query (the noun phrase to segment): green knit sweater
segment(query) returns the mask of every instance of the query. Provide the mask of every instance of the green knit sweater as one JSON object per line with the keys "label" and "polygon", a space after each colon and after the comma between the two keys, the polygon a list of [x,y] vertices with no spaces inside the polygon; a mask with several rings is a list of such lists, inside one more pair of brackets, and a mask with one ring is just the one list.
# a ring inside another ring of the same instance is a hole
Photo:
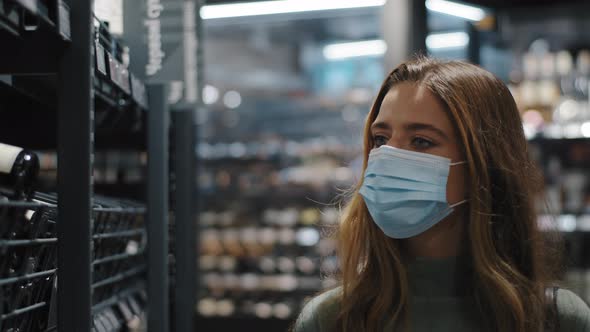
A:
{"label": "green knit sweater", "polygon": [[[420,259],[410,264],[408,271],[411,292],[410,307],[410,323],[412,332],[432,331],[441,332],[484,331],[483,319],[477,311],[473,298],[469,296],[466,285],[465,270],[453,259],[434,260],[430,259]],[[332,328],[339,309],[339,298],[341,294],[341,288],[335,288],[314,298],[304,307],[297,320],[294,327],[294,332],[332,332]],[[590,332],[590,309],[579,297],[569,290],[559,288],[557,295],[557,303],[560,328],[561,332]],[[393,326],[387,326],[385,331],[394,331]]]}

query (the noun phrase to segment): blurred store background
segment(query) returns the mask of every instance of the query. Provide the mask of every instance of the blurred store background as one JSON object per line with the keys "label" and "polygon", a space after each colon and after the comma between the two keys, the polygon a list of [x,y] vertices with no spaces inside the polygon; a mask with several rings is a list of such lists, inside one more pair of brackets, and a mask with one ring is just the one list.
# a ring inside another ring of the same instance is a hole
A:
{"label": "blurred store background", "polygon": [[[145,183],[148,182],[145,110],[145,88],[140,81],[168,84],[165,99],[171,111],[169,172],[170,212],[170,242],[161,247],[159,264],[169,264],[170,288],[158,294],[159,304],[167,306],[170,297],[170,318],[174,325],[182,315],[174,316],[179,307],[195,315],[197,331],[286,331],[310,296],[335,285],[338,263],[331,235],[338,224],[339,208],[361,173],[362,125],[386,73],[417,52],[443,59],[464,59],[491,71],[508,84],[519,106],[530,150],[545,176],[544,192],[539,195],[540,226],[559,230],[566,241],[566,269],[562,282],[590,304],[590,4],[585,0],[271,0],[250,2],[232,0],[95,0],[96,151],[92,152],[93,182],[90,186],[98,194],[112,196],[122,201],[104,200],[104,207],[136,209],[142,224],[145,204],[137,208],[136,201],[151,203]],[[21,135],[17,130],[3,129],[0,139],[28,136],[18,141],[39,153],[41,168],[37,189],[51,192],[56,191],[57,153],[53,143],[41,134]],[[185,196],[176,195],[184,161],[196,159],[196,168],[191,169],[197,229],[184,225],[178,233],[175,219]],[[145,242],[143,228],[141,239],[122,240],[117,245],[128,251],[129,243],[134,242],[133,252],[124,257],[144,257],[154,242]],[[153,297],[153,288],[146,288],[152,272],[129,283],[143,291],[136,302],[147,304]],[[95,235],[96,249],[101,244],[108,261],[120,259]],[[47,114],[30,126],[45,134],[44,126],[57,126],[55,122],[45,122]],[[11,95],[13,82],[0,75],[0,85]],[[139,262],[143,268],[153,272],[153,255]],[[38,96],[45,97],[41,91],[54,82],[32,85]],[[176,286],[190,279],[196,294]],[[101,299],[117,302],[118,287]],[[188,259],[196,265],[194,278],[184,263]],[[16,1],[21,2],[62,4],[61,0]],[[8,15],[0,8],[0,18],[6,22]],[[138,108],[116,103],[124,99]],[[189,228],[191,242],[181,232]],[[43,198],[56,204],[54,195]],[[194,251],[178,249],[190,244]],[[171,331],[185,331],[172,325]],[[134,95],[142,89],[142,99]]]}
{"label": "blurred store background", "polygon": [[[292,12],[252,16],[240,16],[249,10],[272,11],[266,2],[222,4],[208,3],[202,8],[205,87],[202,94],[207,111],[199,115],[200,134],[198,152],[203,164],[199,182],[204,201],[200,221],[203,228],[200,266],[202,281],[197,309],[201,321],[229,328],[248,322],[269,330],[286,328],[309,296],[334,284],[333,274],[338,268],[332,240],[326,236],[337,221],[339,194],[358,180],[362,124],[386,72],[413,52],[424,49],[436,58],[469,60],[493,72],[509,85],[518,103],[531,151],[546,175],[545,191],[558,227],[567,240],[567,270],[564,283],[590,302],[590,237],[590,110],[589,106],[590,52],[590,23],[587,3],[571,1],[482,1],[454,2],[427,0],[424,5],[402,1],[371,1],[343,2],[355,7],[312,11],[314,4],[292,1]],[[277,0],[277,11],[284,9]]]}
{"label": "blurred store background", "polygon": [[586,231],[590,228],[590,110],[588,106],[590,70],[590,21],[585,14],[588,6],[580,2],[486,1],[463,3],[429,0],[422,5],[405,1],[361,1],[325,2],[330,5],[302,1],[237,3],[207,2],[201,10],[203,21],[204,76],[203,101],[206,106],[198,115],[199,136],[197,152],[203,166],[198,176],[203,203],[199,219],[202,227],[199,266],[202,280],[196,311],[205,326],[231,329],[246,323],[273,330],[286,328],[308,297],[335,284],[332,276],[338,267],[333,240],[326,236],[337,222],[339,197],[358,179],[362,123],[386,72],[405,57],[425,47],[428,53],[439,58],[469,60],[490,70],[509,84],[522,112],[524,126],[534,154],[546,174],[546,192],[560,229],[568,240],[566,283],[586,300],[590,299],[588,274],[590,245]]}

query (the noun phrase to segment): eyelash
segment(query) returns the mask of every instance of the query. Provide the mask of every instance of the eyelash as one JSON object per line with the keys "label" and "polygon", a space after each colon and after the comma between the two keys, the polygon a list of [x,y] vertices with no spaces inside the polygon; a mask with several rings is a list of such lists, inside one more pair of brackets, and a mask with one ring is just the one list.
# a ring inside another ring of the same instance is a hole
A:
{"label": "eyelash", "polygon": [[[411,143],[412,146],[417,150],[425,150],[433,147],[437,145],[432,141],[428,139],[426,139],[422,137],[413,137]],[[385,144],[387,144],[388,138],[382,135],[377,135],[373,137],[373,143],[375,147],[379,147]],[[427,146],[420,146],[420,144],[424,144],[425,142]],[[379,142],[379,140],[383,140],[383,142]]]}
{"label": "eyelash", "polygon": [[[373,143],[375,147],[379,147],[386,144],[388,139],[385,136],[381,135],[375,135],[373,138]],[[384,142],[382,144],[378,144],[378,140],[380,139],[383,139]]]}
{"label": "eyelash", "polygon": [[[414,137],[412,140],[412,147],[413,145],[416,150],[425,150],[433,147],[436,145],[430,140],[426,139],[422,137]],[[418,144],[417,141],[420,141],[420,143],[424,143],[424,141],[427,145],[426,147],[418,146],[419,142]]]}

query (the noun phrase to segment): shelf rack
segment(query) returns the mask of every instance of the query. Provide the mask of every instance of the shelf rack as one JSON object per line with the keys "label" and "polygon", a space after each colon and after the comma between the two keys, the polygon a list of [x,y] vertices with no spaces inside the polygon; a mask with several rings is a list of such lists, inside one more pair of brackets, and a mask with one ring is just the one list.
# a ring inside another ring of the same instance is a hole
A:
{"label": "shelf rack", "polygon": [[[96,31],[105,27],[94,18],[92,0],[0,0],[0,42],[4,51],[0,55],[0,95],[10,97],[0,102],[0,114],[11,120],[0,126],[9,129],[0,133],[0,141],[35,148],[56,150],[59,162],[57,173],[57,195],[40,195],[46,203],[30,202],[0,202],[0,218],[6,215],[25,217],[28,211],[45,216],[52,227],[43,237],[0,239],[2,254],[15,248],[42,248],[46,255],[57,255],[57,266],[36,267],[14,276],[0,276],[0,286],[3,296],[13,284],[36,288],[22,294],[49,301],[26,300],[27,306],[1,310],[0,323],[23,317],[23,329],[36,330],[32,325],[41,320],[39,313],[49,317],[49,329],[69,332],[118,330],[122,327],[117,315],[127,321],[148,309],[148,331],[169,331],[167,266],[168,252],[167,234],[168,224],[168,109],[164,85],[147,86],[125,68],[119,55],[109,53]],[[95,195],[92,173],[95,149],[134,149],[148,151],[148,175],[146,204],[115,206],[105,198]],[[181,209],[177,214],[190,221],[190,197],[185,189],[175,195]],[[179,296],[179,303],[187,305],[192,316],[194,295]],[[192,157],[193,141],[185,138],[179,145]],[[190,234],[186,234],[181,248],[194,250],[190,245]],[[181,177],[191,177],[189,164],[180,169]],[[123,246],[132,240],[139,245],[133,251]],[[185,318],[184,328],[177,331],[188,331],[192,323]],[[187,252],[182,260],[191,260],[195,255]],[[192,276],[183,274],[183,286]],[[54,87],[52,93],[43,93],[47,87]],[[180,271],[191,274],[190,266]],[[32,126],[35,137],[26,131]],[[40,121],[29,121],[39,115]]]}

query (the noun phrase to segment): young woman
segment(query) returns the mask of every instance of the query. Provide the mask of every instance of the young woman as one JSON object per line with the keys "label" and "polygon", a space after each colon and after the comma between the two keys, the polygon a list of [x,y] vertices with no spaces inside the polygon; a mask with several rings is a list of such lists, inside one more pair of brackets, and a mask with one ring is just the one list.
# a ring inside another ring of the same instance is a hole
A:
{"label": "young woman", "polygon": [[344,212],[338,233],[341,285],[314,298],[305,306],[294,326],[294,332],[460,331],[543,331],[590,332],[590,310],[578,296],[562,288],[551,288],[555,255],[545,246],[544,236],[538,229],[533,197],[540,190],[541,178],[529,157],[517,107],[507,87],[492,74],[476,66],[461,62],[439,62],[425,57],[399,65],[386,79],[367,118],[364,133],[364,174]]}

